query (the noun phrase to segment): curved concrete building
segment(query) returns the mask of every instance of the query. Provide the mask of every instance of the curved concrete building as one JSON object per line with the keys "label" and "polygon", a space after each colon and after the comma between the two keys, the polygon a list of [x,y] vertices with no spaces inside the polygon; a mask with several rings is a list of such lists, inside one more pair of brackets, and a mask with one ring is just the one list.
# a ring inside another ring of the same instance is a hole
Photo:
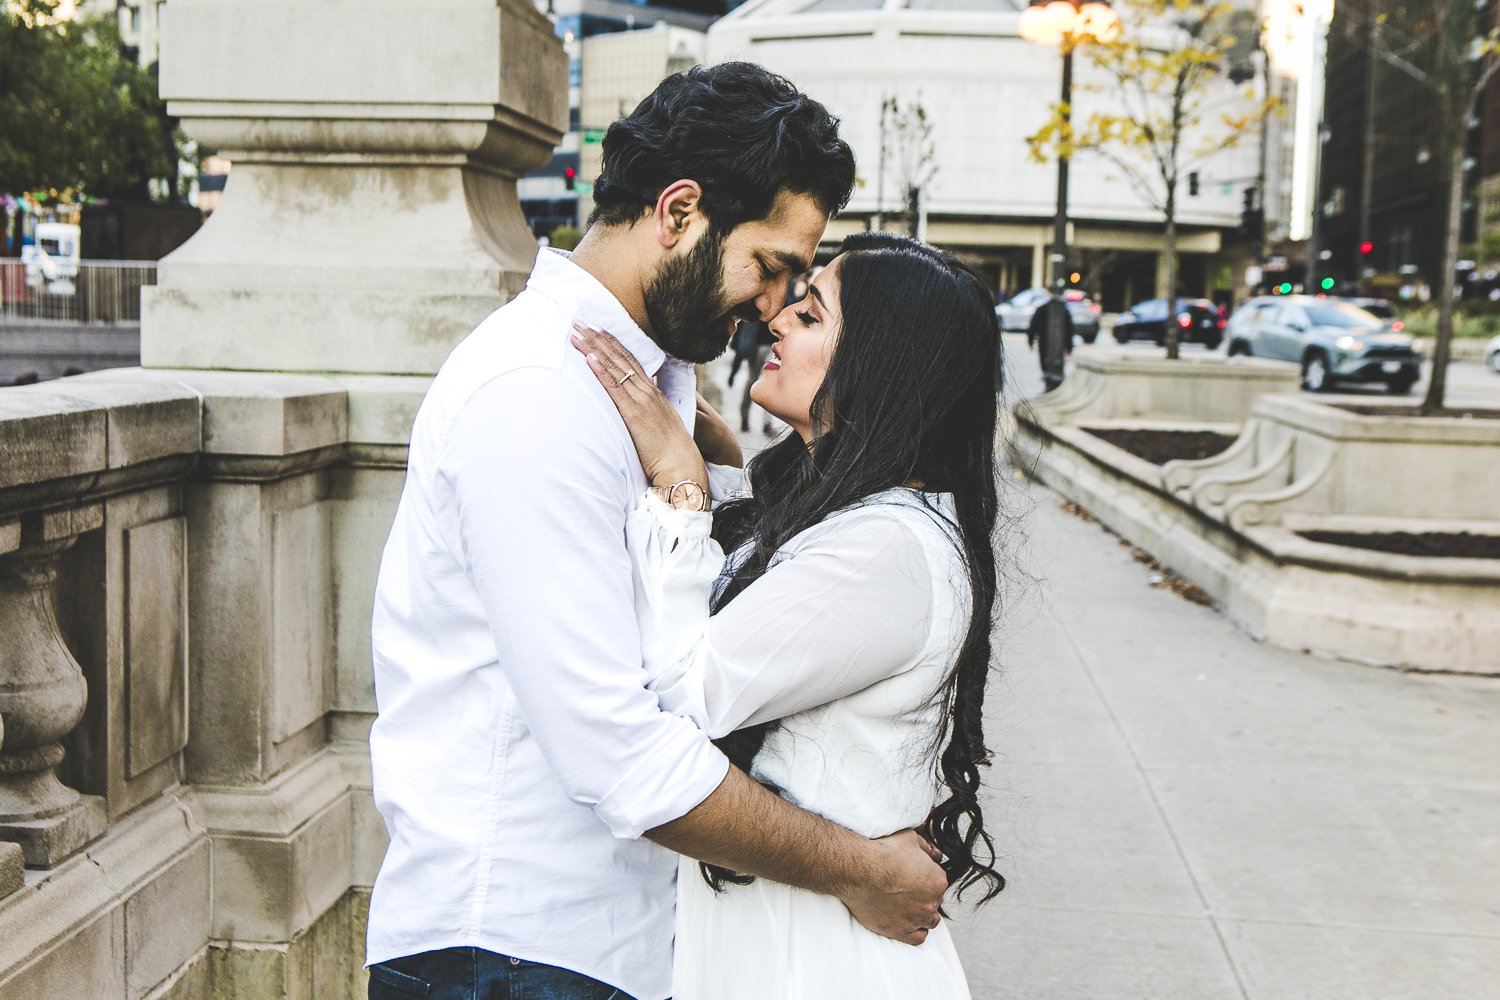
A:
{"label": "curved concrete building", "polygon": [[[751,0],[715,23],[709,32],[708,61],[749,60],[782,73],[839,115],[858,159],[860,183],[848,207],[829,229],[830,240],[867,226],[882,208],[887,215],[905,210],[903,169],[893,129],[887,124],[888,153],[881,178],[882,99],[894,96],[901,107],[923,105],[931,122],[935,170],[923,191],[927,236],[933,242],[963,253],[992,277],[997,288],[1011,293],[1042,281],[1055,206],[1056,167],[1030,159],[1026,139],[1048,119],[1060,93],[1060,51],[1026,42],[1017,31],[1026,0]],[[1073,161],[1070,204],[1073,227],[1071,261],[1110,309],[1153,296],[1163,241],[1161,216],[1103,156],[1083,153]],[[1189,194],[1186,177],[1179,186],[1179,218],[1183,292],[1204,295],[1238,290],[1248,254],[1237,236],[1245,189],[1255,185],[1261,142],[1257,133],[1198,168],[1197,195]],[[1119,110],[1081,49],[1075,63],[1074,120],[1085,120],[1096,110]],[[1241,100],[1228,82],[1214,82],[1213,102]],[[886,220],[890,228],[905,227],[900,217]]]}

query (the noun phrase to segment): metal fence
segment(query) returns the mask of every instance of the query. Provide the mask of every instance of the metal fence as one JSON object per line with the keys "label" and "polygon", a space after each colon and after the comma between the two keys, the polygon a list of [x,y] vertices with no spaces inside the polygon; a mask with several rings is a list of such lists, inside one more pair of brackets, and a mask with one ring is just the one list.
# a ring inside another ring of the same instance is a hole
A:
{"label": "metal fence", "polygon": [[40,266],[15,259],[0,259],[0,321],[53,322],[72,324],[139,324],[141,312],[141,287],[156,283],[156,261],[81,261],[76,266],[54,259],[55,266],[45,274]]}

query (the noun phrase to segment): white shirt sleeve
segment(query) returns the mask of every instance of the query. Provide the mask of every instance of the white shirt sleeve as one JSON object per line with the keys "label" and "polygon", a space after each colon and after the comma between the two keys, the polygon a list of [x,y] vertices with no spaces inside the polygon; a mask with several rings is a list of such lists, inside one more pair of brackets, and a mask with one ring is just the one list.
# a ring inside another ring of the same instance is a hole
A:
{"label": "white shirt sleeve", "polygon": [[624,543],[625,524],[635,489],[618,442],[601,433],[600,400],[591,399],[582,386],[553,369],[519,369],[491,381],[463,403],[440,449],[434,484],[456,520],[458,556],[483,605],[501,668],[528,728],[571,799],[593,809],[617,837],[630,838],[685,814],[713,793],[727,772],[727,761],[689,721],[664,712],[646,685],[633,606],[631,561]]}
{"label": "white shirt sleeve", "polygon": [[745,468],[716,464],[707,464],[709,485],[708,491],[711,500],[715,505],[726,500],[745,495],[748,491],[748,477]]}
{"label": "white shirt sleeve", "polygon": [[648,492],[629,520],[627,534],[635,571],[636,609],[649,684],[666,710],[688,716],[715,739],[745,726],[777,719],[839,699],[911,668],[919,659],[930,634],[933,580],[920,538],[903,519],[872,507],[819,526],[716,615],[708,613],[713,585],[725,565],[724,553],[708,535],[712,515],[675,510]]}

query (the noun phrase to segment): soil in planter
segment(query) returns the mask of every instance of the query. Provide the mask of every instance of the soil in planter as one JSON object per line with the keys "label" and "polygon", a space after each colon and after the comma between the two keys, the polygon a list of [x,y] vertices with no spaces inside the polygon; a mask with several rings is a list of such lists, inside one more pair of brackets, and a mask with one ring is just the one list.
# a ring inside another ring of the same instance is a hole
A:
{"label": "soil in planter", "polygon": [[1408,556],[1448,558],[1500,559],[1500,536],[1465,533],[1358,533],[1323,531],[1305,531],[1298,534],[1311,541]]}
{"label": "soil in planter", "polygon": [[1172,460],[1200,460],[1223,452],[1237,439],[1233,436],[1210,431],[1186,431],[1151,429],[1112,428],[1084,428],[1088,433],[1151,463],[1161,465]]}
{"label": "soil in planter", "polygon": [[[1337,404],[1336,408],[1364,416],[1414,418],[1420,416],[1419,407],[1414,405],[1389,405]],[[1500,420],[1500,410],[1481,408],[1445,408],[1433,416],[1452,419]]]}

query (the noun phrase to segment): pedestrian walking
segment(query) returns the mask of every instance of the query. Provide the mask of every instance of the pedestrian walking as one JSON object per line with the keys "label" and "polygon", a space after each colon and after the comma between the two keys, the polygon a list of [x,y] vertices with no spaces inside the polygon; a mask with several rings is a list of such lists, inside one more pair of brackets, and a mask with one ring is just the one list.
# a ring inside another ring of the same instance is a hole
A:
{"label": "pedestrian walking", "polygon": [[1040,346],[1040,359],[1046,391],[1052,391],[1060,385],[1064,378],[1065,358],[1070,357],[1075,333],[1073,321],[1062,298],[1054,294],[1034,312],[1027,330],[1028,343],[1034,347]]}

